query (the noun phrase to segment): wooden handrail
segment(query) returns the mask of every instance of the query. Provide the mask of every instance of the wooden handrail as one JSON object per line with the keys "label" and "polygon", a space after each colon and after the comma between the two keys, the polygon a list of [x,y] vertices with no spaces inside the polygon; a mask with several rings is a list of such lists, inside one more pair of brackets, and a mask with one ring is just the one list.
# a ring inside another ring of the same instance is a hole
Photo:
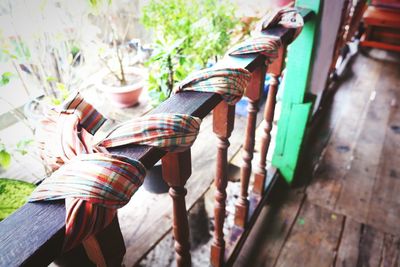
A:
{"label": "wooden handrail", "polygon": [[[64,239],[65,225],[65,208],[64,201],[46,202],[28,203],[0,223],[0,246],[1,250],[0,259],[0,266],[17,266],[21,265],[36,266],[48,265],[52,261],[61,254],[62,243]],[[203,118],[213,110],[223,99],[218,95],[213,93],[183,92],[172,96],[150,113],[184,113]],[[164,152],[154,147],[132,145],[109,149],[109,153],[123,155],[141,161],[149,169],[166,154]],[[261,55],[246,55],[248,56],[236,57],[227,56],[217,64],[220,65],[239,67],[245,68],[251,72],[255,71],[265,64],[265,57]],[[294,30],[288,29],[281,27],[276,27],[265,32],[266,34],[278,36],[285,44],[294,34]],[[311,11],[303,9],[301,12],[306,21],[311,15]],[[181,199],[182,195],[178,194],[177,199]]]}

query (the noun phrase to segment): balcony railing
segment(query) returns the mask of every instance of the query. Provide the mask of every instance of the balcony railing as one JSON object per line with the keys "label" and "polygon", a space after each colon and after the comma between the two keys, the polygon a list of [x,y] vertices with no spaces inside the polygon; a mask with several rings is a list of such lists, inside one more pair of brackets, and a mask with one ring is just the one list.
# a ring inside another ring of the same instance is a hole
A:
{"label": "balcony railing", "polygon": [[[267,180],[266,157],[271,140],[271,136],[279,77],[283,68],[288,40],[295,34],[295,30],[281,27],[276,27],[263,32],[267,34],[277,36],[284,44],[279,52],[279,57],[270,65],[266,66],[266,58],[262,55],[251,55],[240,57],[226,57],[218,63],[227,66],[244,68],[253,73],[251,82],[245,93],[249,100],[246,130],[243,146],[243,164],[241,170],[241,189],[236,206],[234,226],[229,236],[224,236],[225,204],[226,196],[229,137],[234,129],[235,107],[225,103],[219,95],[214,93],[184,92],[174,95],[155,109],[151,113],[181,113],[203,118],[213,110],[213,130],[218,139],[215,179],[216,190],[215,199],[215,229],[211,251],[210,261],[213,266],[232,265],[258,215],[260,208],[274,188],[278,178],[278,172],[271,170],[268,176],[273,178]],[[47,265],[60,256],[65,232],[65,206],[63,201],[47,203],[28,203],[0,223],[0,245],[1,251],[0,266],[40,266]],[[109,149],[109,153],[122,155],[141,161],[147,168],[151,168],[158,160],[162,159],[163,177],[170,187],[169,193],[173,202],[173,229],[177,266],[190,266],[191,262],[187,213],[185,202],[185,195],[191,192],[186,192],[185,185],[191,174],[191,163],[190,150],[179,153],[166,153],[154,147],[132,145]],[[86,253],[98,266],[120,266],[125,252],[125,248],[117,217],[112,224],[85,244]],[[255,142],[256,118],[267,71],[271,76],[268,96],[264,112],[264,125],[260,151],[261,157],[255,169],[253,188],[249,189]],[[311,10],[299,9],[306,22],[312,15]]]}

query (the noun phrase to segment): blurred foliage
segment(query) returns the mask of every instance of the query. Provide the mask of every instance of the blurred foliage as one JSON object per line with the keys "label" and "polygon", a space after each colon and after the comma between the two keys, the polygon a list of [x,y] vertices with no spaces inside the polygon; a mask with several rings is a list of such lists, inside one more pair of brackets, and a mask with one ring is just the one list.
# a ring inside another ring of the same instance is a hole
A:
{"label": "blurred foliage", "polygon": [[0,221],[8,216],[17,209],[23,205],[27,201],[27,197],[31,194],[35,187],[35,185],[25,182],[14,180],[4,178],[0,178]]}
{"label": "blurred foliage", "polygon": [[231,2],[227,2],[215,0],[202,0],[198,1],[192,0],[152,0],[143,8],[141,20],[145,27],[152,29],[155,39],[154,52],[148,63],[150,69],[148,83],[149,81],[149,93],[152,98],[153,105],[156,105],[168,98],[175,84],[185,78],[188,74],[194,70],[206,67],[208,63],[216,61],[216,57],[223,55],[230,42],[230,31],[240,22],[234,17],[235,9]]}

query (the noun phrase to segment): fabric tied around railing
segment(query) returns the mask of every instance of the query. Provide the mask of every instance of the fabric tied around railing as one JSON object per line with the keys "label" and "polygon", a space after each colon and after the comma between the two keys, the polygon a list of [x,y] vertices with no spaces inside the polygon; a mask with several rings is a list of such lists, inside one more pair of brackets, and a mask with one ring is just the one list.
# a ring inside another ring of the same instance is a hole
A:
{"label": "fabric tied around railing", "polygon": [[270,35],[266,35],[262,33],[264,31],[280,25],[286,28],[295,29],[295,35],[286,43],[288,44],[292,42],[300,33],[304,24],[303,19],[296,8],[285,8],[272,13],[270,13],[263,17],[263,18],[252,33],[252,37],[236,45],[229,50],[228,54],[232,56],[243,55],[255,53],[259,53],[265,55],[268,63],[272,63],[273,60],[277,58],[279,49],[282,45],[280,38]]}
{"label": "fabric tied around railing", "polygon": [[59,112],[52,111],[43,123],[44,127],[38,130],[42,156],[55,171],[52,175],[41,183],[32,194],[29,201],[52,200],[65,199],[66,207],[66,228],[64,246],[64,251],[71,249],[90,236],[105,228],[112,220],[116,214],[116,209],[125,205],[143,182],[146,173],[146,169],[141,162],[123,156],[108,154],[106,148],[130,144],[138,144],[158,147],[166,151],[173,152],[183,151],[189,148],[196,139],[202,119],[183,114],[155,114],[142,117],[136,120],[123,123],[115,128],[99,141],[95,141],[94,134],[106,120],[93,106],[87,103],[78,92],[74,97],[66,101]]}
{"label": "fabric tied around railing", "polygon": [[[243,95],[251,78],[251,73],[247,70],[243,68],[230,68],[217,65],[216,66],[195,72],[182,81],[174,91],[176,93],[183,91],[189,91],[212,92],[220,94],[228,104],[233,105],[237,103]],[[263,54],[266,58],[267,63],[272,63],[278,56],[278,51],[282,45],[280,38],[275,36],[262,34],[262,31],[276,26],[281,25],[287,28],[292,28],[296,30],[293,38],[290,42],[294,40],[300,32],[304,23],[301,16],[296,8],[286,8],[265,16],[259,25],[252,37],[236,45],[227,51],[229,56],[238,56],[256,53]]]}
{"label": "fabric tied around railing", "polygon": [[279,38],[272,36],[264,35],[266,36],[259,36],[251,37],[243,42],[231,48],[228,52],[229,55],[233,56],[250,54],[255,53],[259,53],[265,55],[268,63],[272,63],[278,56],[278,51],[282,44]]}
{"label": "fabric tied around railing", "polygon": [[[185,114],[154,114],[120,124],[98,141],[94,135],[107,119],[77,93],[63,104],[59,112],[51,111],[43,123],[43,128],[38,129],[39,141],[42,157],[55,172],[38,186],[30,197],[30,201],[53,200],[65,199],[66,207],[66,231],[64,245],[64,251],[69,250],[87,238],[105,228],[112,220],[116,214],[116,209],[125,205],[143,182],[147,170],[140,161],[108,153],[106,148],[136,144],[154,146],[170,152],[177,152],[186,150],[193,144],[199,131],[201,119]],[[236,104],[242,97],[251,79],[251,73],[243,68],[217,66],[194,73],[181,82],[175,90],[175,94],[181,91],[194,91],[218,93],[230,105]],[[279,24],[285,27],[296,29],[296,36],[300,33],[303,21],[296,9],[285,9],[264,20],[257,35],[229,50],[230,55],[240,55],[252,53],[264,53],[269,63],[276,58],[281,41],[273,36],[262,35],[261,31]]]}
{"label": "fabric tied around railing", "polygon": [[242,97],[247,86],[251,79],[251,73],[247,70],[243,68],[224,68],[214,67],[195,72],[191,75],[190,75],[179,84],[175,91],[176,94],[180,91],[188,91],[211,92],[220,94],[222,97],[228,104],[233,105],[237,103]]}
{"label": "fabric tied around railing", "polygon": [[290,8],[279,9],[266,14],[260,21],[261,21],[256,27],[252,34],[253,35],[258,36],[263,31],[270,29],[279,25],[289,29],[295,29],[295,33],[292,38],[286,43],[289,44],[294,40],[295,40],[300,33],[304,25],[304,21],[298,9],[294,7],[288,7]]}

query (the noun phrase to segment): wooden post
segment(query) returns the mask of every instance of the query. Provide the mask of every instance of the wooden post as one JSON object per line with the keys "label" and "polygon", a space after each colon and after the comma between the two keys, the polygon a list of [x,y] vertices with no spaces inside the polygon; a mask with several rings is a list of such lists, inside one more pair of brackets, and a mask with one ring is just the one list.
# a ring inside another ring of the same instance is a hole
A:
{"label": "wooden post", "polygon": [[106,267],[121,266],[123,258],[125,254],[126,250],[117,215],[116,215],[113,220],[104,230],[97,234],[90,237],[82,242],[89,259],[93,262],[99,267]]}
{"label": "wooden post", "polygon": [[162,168],[163,178],[168,184],[170,186],[169,193],[173,201],[173,231],[175,242],[175,252],[177,264],[178,267],[184,267],[191,266],[191,261],[189,237],[189,230],[187,212],[185,202],[185,196],[187,192],[184,186],[191,173],[191,158],[190,149],[187,150],[179,153],[169,153],[162,158]]}
{"label": "wooden post", "polygon": [[278,57],[268,68],[270,76],[269,89],[266,103],[264,111],[263,131],[261,139],[260,152],[260,157],[258,165],[255,171],[254,183],[253,190],[254,193],[261,195],[264,193],[264,189],[267,175],[266,166],[266,158],[268,153],[269,147],[271,140],[271,133],[273,125],[274,114],[276,102],[276,97],[278,89],[279,82],[279,78],[281,74],[284,63],[285,53],[286,49],[283,46],[279,51]]}
{"label": "wooden post", "polygon": [[316,35],[318,31],[319,16],[323,1],[319,0],[297,0],[295,6],[312,10],[315,14],[304,26],[301,33],[294,42],[290,45],[290,49],[288,52],[285,77],[285,85],[283,95],[281,114],[278,124],[278,128],[272,163],[277,168],[288,183],[291,183],[295,174],[304,137],[312,106],[312,102],[306,98],[306,94],[313,61],[314,41]]}
{"label": "wooden post", "polygon": [[247,108],[248,114],[245,138],[243,148],[243,163],[241,169],[241,190],[240,195],[236,204],[235,217],[235,225],[241,227],[245,227],[248,215],[249,207],[248,194],[248,190],[251,173],[251,162],[253,158],[255,139],[256,121],[257,113],[259,109],[258,104],[263,91],[266,70],[266,66],[263,64],[254,71],[252,75],[252,79],[249,86],[246,91],[246,95],[249,99],[248,110]]}
{"label": "wooden post", "polygon": [[228,138],[229,138],[234,127],[235,110],[235,106],[229,105],[223,101],[214,109],[213,116],[213,130],[219,139],[216,169],[216,174],[214,182],[217,189],[215,193],[214,222],[214,238],[211,247],[211,265],[215,267],[222,266],[224,262],[225,244],[223,230],[225,217],[226,197],[227,197],[226,190],[228,178],[227,176],[228,168],[228,162],[227,151],[230,144]]}

